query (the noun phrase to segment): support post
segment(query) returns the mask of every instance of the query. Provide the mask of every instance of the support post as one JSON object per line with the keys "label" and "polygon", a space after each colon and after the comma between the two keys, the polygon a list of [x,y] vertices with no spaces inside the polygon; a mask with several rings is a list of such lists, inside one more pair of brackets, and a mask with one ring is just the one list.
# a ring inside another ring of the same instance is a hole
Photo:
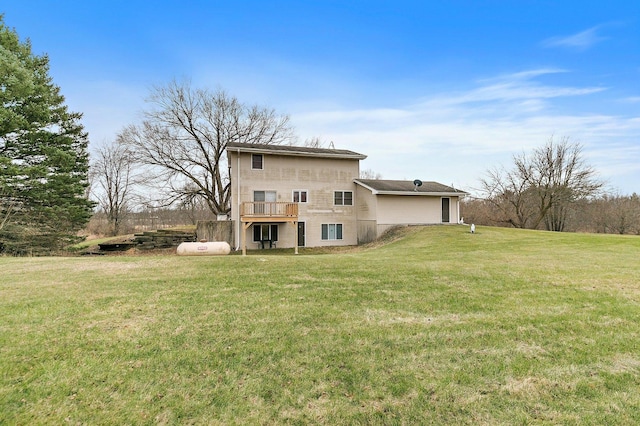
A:
{"label": "support post", "polygon": [[246,232],[248,228],[252,225],[252,222],[246,222],[242,224],[242,233],[241,238],[242,244],[242,255],[246,257]]}

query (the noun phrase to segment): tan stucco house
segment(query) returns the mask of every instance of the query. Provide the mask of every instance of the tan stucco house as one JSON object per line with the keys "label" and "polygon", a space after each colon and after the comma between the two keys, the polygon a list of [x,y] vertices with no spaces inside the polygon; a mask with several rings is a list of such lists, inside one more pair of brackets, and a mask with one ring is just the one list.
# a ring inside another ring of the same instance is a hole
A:
{"label": "tan stucco house", "polygon": [[359,179],[359,162],[367,156],[347,150],[313,148],[292,146],[228,143],[227,150],[231,188],[231,219],[234,225],[234,238],[238,249],[272,247],[292,248],[305,247],[354,245],[373,241],[387,229],[396,225],[414,225],[456,223],[460,220],[459,201],[467,193],[435,182],[424,182],[419,186],[413,181],[377,180]]}

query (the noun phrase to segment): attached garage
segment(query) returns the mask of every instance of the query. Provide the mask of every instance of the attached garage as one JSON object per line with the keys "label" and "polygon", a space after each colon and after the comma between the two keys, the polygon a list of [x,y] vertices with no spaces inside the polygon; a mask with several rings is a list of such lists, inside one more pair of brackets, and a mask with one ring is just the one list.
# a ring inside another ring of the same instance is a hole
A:
{"label": "attached garage", "polygon": [[434,182],[390,180],[376,180],[356,179],[356,189],[358,232],[358,243],[364,243],[372,241],[381,235],[389,228],[399,225],[457,224],[460,219],[460,212],[459,205],[460,201],[467,193],[449,186]]}

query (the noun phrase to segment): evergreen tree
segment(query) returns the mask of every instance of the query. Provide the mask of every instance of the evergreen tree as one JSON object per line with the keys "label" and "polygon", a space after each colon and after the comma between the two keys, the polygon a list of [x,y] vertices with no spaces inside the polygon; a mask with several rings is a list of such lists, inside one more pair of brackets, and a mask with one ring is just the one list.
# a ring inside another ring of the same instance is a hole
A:
{"label": "evergreen tree", "polygon": [[6,26],[0,14],[0,252],[15,254],[43,253],[58,250],[75,239],[75,235],[87,222],[91,214],[92,204],[86,197],[88,166],[88,136],[80,122],[81,114],[68,111],[58,86],[54,85],[49,74],[49,58],[45,55],[41,56],[33,55],[30,41],[21,42],[16,31]]}

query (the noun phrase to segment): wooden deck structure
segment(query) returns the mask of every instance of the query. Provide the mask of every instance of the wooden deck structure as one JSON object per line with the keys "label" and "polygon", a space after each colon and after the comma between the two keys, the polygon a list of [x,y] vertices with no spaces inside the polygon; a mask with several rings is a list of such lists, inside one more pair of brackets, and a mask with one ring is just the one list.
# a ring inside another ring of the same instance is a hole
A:
{"label": "wooden deck structure", "polygon": [[294,226],[295,232],[295,254],[298,254],[298,237],[297,233],[298,211],[298,204],[293,202],[242,202],[240,208],[240,220],[242,224],[241,242],[243,255],[246,255],[246,232],[249,227],[256,223],[290,223]]}

